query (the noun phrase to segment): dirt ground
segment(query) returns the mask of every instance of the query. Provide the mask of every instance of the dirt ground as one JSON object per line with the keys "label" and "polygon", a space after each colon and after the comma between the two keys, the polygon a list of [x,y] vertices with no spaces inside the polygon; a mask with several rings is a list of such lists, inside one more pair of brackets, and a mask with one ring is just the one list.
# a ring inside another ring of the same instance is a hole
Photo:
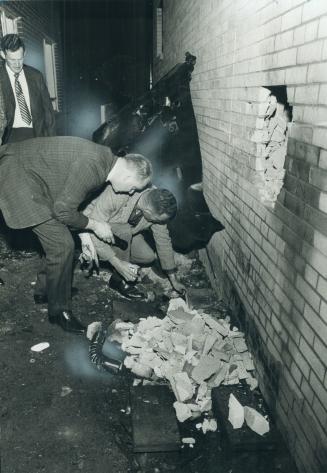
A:
{"label": "dirt ground", "polygon": [[[50,325],[47,320],[46,306],[35,306],[33,299],[33,285],[39,260],[36,251],[11,250],[0,233],[0,278],[5,282],[0,287],[0,355],[1,377],[0,389],[1,455],[1,473],[72,473],[81,471],[85,473],[107,473],[146,472],[158,473],[166,471],[191,473],[272,472],[296,472],[286,452],[278,451],[265,459],[249,453],[226,459],[221,447],[219,432],[200,435],[195,428],[195,422],[187,422],[180,426],[181,436],[194,436],[197,441],[193,449],[186,446],[175,454],[132,454],[130,415],[125,413],[129,403],[129,387],[133,380],[130,375],[118,376],[98,373],[88,360],[88,343],[85,338],[63,332],[59,327]],[[112,300],[118,296],[108,289],[106,280],[108,274],[104,269],[99,275],[88,279],[76,266],[73,285],[80,290],[74,300],[74,314],[86,324],[98,319],[108,325],[112,319]],[[200,262],[190,254],[187,268],[179,267],[181,278],[189,286],[208,287],[209,283]],[[147,288],[155,291],[159,302],[164,305],[162,285],[147,280]],[[51,346],[42,353],[34,353],[30,349],[34,344],[47,341]]]}

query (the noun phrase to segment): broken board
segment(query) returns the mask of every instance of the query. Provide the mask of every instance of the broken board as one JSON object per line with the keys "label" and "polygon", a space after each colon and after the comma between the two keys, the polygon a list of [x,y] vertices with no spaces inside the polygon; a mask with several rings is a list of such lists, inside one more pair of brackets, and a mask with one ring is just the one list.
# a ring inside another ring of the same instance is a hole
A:
{"label": "broken board", "polygon": [[242,405],[251,407],[257,410],[262,415],[267,415],[267,409],[262,398],[250,390],[247,385],[229,386],[221,386],[212,390],[212,396],[213,410],[217,419],[222,435],[222,440],[227,454],[237,451],[260,451],[274,450],[278,443],[278,436],[275,427],[269,418],[270,431],[262,436],[256,433],[249,428],[245,422],[242,427],[238,429],[234,429],[228,419],[229,411],[228,407],[230,394],[233,394]]}
{"label": "broken board", "polygon": [[174,398],[173,394],[167,385],[148,385],[144,386],[134,386],[130,388],[131,408],[133,439],[133,448],[134,452],[160,452],[175,451],[180,449],[180,436],[174,408],[173,409]]}

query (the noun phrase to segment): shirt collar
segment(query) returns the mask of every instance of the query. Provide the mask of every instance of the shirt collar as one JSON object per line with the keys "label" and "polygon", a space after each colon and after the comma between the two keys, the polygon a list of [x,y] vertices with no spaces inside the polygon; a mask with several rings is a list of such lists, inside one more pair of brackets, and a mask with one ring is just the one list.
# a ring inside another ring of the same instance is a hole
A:
{"label": "shirt collar", "polygon": [[[5,64],[6,69],[8,74],[13,78],[15,78],[15,73],[11,70],[7,64]],[[18,77],[20,78],[21,77],[25,77],[24,70],[23,68],[20,72]]]}

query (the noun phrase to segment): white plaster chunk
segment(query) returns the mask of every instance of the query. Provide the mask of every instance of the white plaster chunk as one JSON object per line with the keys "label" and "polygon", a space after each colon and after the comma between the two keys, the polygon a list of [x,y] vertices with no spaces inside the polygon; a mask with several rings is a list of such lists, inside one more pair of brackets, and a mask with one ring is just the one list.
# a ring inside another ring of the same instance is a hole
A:
{"label": "white plaster chunk", "polygon": [[87,326],[87,330],[86,337],[89,339],[87,340],[92,340],[93,336],[97,333],[98,333],[101,327],[101,322],[97,321],[93,322]]}
{"label": "white plaster chunk", "polygon": [[241,428],[244,422],[244,409],[243,407],[236,398],[233,394],[230,394],[229,403],[229,414],[228,419],[232,425],[234,429],[236,429]]}
{"label": "white plaster chunk", "polygon": [[260,435],[264,435],[266,433],[270,431],[269,422],[261,414],[251,407],[245,406],[244,409],[244,414],[245,420],[248,426],[255,432]]}
{"label": "white plaster chunk", "polygon": [[251,391],[252,391],[258,387],[258,380],[254,377],[251,375],[246,379],[246,382],[249,386]]}
{"label": "white plaster chunk", "polygon": [[34,352],[41,352],[48,348],[49,348],[50,344],[47,342],[41,342],[37,344],[32,346],[30,349]]}
{"label": "white plaster chunk", "polygon": [[248,371],[252,371],[255,368],[253,363],[252,358],[249,352],[246,352],[242,353],[243,362],[246,370]]}
{"label": "white plaster chunk", "polygon": [[214,333],[209,333],[206,337],[202,353],[202,355],[207,355],[215,343],[217,339],[217,335]]}
{"label": "white plaster chunk", "polygon": [[183,422],[192,416],[192,412],[189,406],[188,405],[178,401],[175,401],[173,405],[175,409],[177,418],[179,422]]}
{"label": "white plaster chunk", "polygon": [[178,309],[182,309],[186,311],[187,311],[188,307],[184,299],[180,298],[171,298],[169,302],[169,305],[167,311],[168,315],[171,311],[174,311]]}
{"label": "white plaster chunk", "polygon": [[204,419],[203,423],[202,424],[202,430],[205,435],[208,431],[210,431],[215,432],[217,429],[217,421],[214,419]]}
{"label": "white plaster chunk", "polygon": [[193,386],[189,377],[186,372],[180,372],[182,373],[177,373],[174,375],[175,387],[177,394],[177,400],[181,402],[183,402],[192,398],[194,391]]}
{"label": "white plaster chunk", "polygon": [[182,443],[185,444],[195,444],[196,442],[194,438],[190,437],[184,437],[186,438],[182,438]]}
{"label": "white plaster chunk", "polygon": [[225,337],[227,336],[229,332],[229,328],[228,324],[223,324],[217,321],[210,316],[204,313],[203,318],[204,319],[206,324],[212,329],[215,330],[223,336]]}
{"label": "white plaster chunk", "polygon": [[219,359],[209,356],[202,356],[197,366],[193,369],[192,374],[192,378],[199,384],[211,377],[213,374],[217,373],[221,366],[221,362]]}
{"label": "white plaster chunk", "polygon": [[233,340],[235,348],[238,353],[246,352],[248,350],[247,345],[244,339],[245,338],[236,338]]}
{"label": "white plaster chunk", "polygon": [[212,387],[219,387],[220,385],[224,380],[227,374],[228,370],[228,364],[224,363],[222,363],[220,368],[216,375],[212,377],[208,383],[209,386]]}

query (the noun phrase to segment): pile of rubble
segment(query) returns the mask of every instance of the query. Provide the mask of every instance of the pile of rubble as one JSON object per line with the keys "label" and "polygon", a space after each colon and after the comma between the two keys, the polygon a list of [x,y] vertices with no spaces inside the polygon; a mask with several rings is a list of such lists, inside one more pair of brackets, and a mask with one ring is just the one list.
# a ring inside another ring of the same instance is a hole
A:
{"label": "pile of rubble", "polygon": [[[237,384],[242,380],[246,380],[252,390],[257,386],[257,382],[251,373],[254,369],[252,358],[247,348],[243,333],[235,327],[231,327],[229,317],[218,319],[202,311],[190,309],[182,298],[171,299],[165,318],[149,317],[140,320],[138,324],[128,323],[116,320],[111,328],[110,340],[119,342],[123,350],[128,354],[124,361],[125,366],[138,376],[156,381],[164,379],[169,382],[176,398],[174,405],[178,419],[181,423],[190,418],[198,418],[202,413],[212,410],[211,390],[221,384],[230,385]],[[205,426],[205,430],[216,430],[216,424],[210,422]]]}

